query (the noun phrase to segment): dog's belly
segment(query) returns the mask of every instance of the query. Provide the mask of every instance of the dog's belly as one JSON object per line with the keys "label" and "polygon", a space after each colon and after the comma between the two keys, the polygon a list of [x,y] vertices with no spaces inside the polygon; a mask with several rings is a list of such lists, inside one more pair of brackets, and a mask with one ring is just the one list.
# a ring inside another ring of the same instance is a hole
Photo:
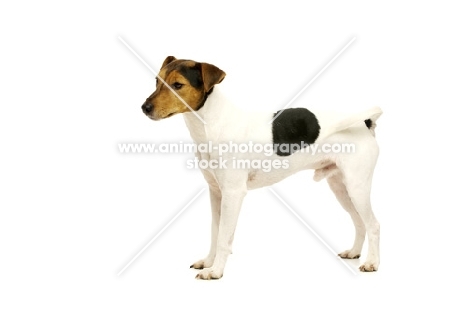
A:
{"label": "dog's belly", "polygon": [[[335,163],[333,158],[326,156],[313,156],[305,154],[305,155],[298,154],[290,157],[275,157],[274,160],[279,160],[285,165],[279,168],[268,170],[268,166],[266,165],[261,169],[250,170],[248,175],[247,186],[248,190],[269,186],[279,182],[300,171],[305,170],[314,170],[323,168],[331,165]],[[312,180],[312,173],[311,178]]]}
{"label": "dog's belly", "polygon": [[247,183],[247,189],[250,190],[256,189],[269,186],[279,182],[295,173],[296,172],[288,172],[289,174],[282,172],[281,173],[276,170],[267,173],[260,170],[256,170],[249,173],[249,177]]}

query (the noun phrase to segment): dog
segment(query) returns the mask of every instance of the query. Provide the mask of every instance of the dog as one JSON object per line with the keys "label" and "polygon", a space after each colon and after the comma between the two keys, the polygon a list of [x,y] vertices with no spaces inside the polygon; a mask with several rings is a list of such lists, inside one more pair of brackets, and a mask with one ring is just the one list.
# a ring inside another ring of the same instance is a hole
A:
{"label": "dog", "polygon": [[[342,259],[359,259],[366,234],[368,238],[368,256],[359,269],[366,272],[377,271],[380,263],[379,246],[380,226],[371,208],[370,195],[372,178],[379,152],[375,137],[376,121],[382,113],[381,108],[375,107],[361,113],[340,115],[335,113],[312,112],[304,108],[288,108],[275,113],[245,112],[226,100],[219,85],[225,77],[225,72],[212,64],[181,59],[169,55],[163,63],[156,79],[156,89],[146,100],[142,106],[143,113],[153,120],[161,120],[182,113],[194,143],[199,145],[210,143],[214,146],[210,152],[195,151],[197,159],[222,163],[224,167],[207,166],[201,170],[209,186],[212,217],[210,251],[205,258],[194,263],[190,268],[201,269],[195,278],[202,279],[218,279],[222,277],[226,262],[230,253],[241,205],[248,190],[272,185],[301,170],[310,169],[315,170],[314,181],[325,179],[341,205],[350,215],[355,227],[355,240],[351,248],[338,254]],[[228,142],[240,144],[249,142],[271,147],[274,153],[241,152],[237,149],[223,152],[221,159],[218,147]],[[313,146],[340,143],[354,143],[355,153],[319,153],[303,152]],[[257,166],[237,166],[234,160],[257,161]],[[259,161],[271,161],[273,168],[269,171],[258,165]]]}

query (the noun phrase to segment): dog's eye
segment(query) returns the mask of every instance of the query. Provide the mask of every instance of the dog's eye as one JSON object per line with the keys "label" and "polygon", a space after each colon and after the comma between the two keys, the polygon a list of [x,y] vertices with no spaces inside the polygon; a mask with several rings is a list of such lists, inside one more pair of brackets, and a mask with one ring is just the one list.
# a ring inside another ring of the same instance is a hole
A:
{"label": "dog's eye", "polygon": [[182,88],[183,84],[176,82],[172,84],[172,87],[176,90],[178,90]]}

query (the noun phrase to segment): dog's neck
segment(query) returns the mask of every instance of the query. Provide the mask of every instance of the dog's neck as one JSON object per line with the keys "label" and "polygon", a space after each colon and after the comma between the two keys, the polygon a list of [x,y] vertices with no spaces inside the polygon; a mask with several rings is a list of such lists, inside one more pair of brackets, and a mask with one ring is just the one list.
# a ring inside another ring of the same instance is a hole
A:
{"label": "dog's neck", "polygon": [[[240,109],[234,105],[224,96],[222,91],[219,86],[216,86],[206,100],[202,108],[200,108],[196,113],[190,112],[184,113],[183,115],[191,136],[195,143],[205,143],[209,141],[216,142],[234,135],[226,133],[225,129],[237,129],[242,123],[246,122],[245,113]],[[200,118],[204,120],[206,124],[201,121]]]}

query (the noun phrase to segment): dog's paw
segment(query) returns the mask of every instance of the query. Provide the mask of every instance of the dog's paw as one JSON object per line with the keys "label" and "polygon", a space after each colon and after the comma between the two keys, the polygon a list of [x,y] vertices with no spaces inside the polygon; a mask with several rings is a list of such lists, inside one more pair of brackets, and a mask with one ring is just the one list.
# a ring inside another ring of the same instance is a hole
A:
{"label": "dog's paw", "polygon": [[191,265],[190,268],[199,269],[210,268],[212,266],[213,262],[213,260],[205,259],[201,260],[200,260]]}
{"label": "dog's paw", "polygon": [[199,273],[196,275],[196,279],[210,280],[213,279],[220,279],[223,275],[222,271],[215,269],[207,268],[209,269],[204,269]]}
{"label": "dog's paw", "polygon": [[352,251],[353,250],[349,250],[342,252],[338,254],[338,256],[344,259],[356,259],[360,258],[360,254]]}
{"label": "dog's paw", "polygon": [[358,268],[361,270],[359,271],[364,272],[373,272],[378,270],[378,265],[379,264],[370,262],[366,262]]}

